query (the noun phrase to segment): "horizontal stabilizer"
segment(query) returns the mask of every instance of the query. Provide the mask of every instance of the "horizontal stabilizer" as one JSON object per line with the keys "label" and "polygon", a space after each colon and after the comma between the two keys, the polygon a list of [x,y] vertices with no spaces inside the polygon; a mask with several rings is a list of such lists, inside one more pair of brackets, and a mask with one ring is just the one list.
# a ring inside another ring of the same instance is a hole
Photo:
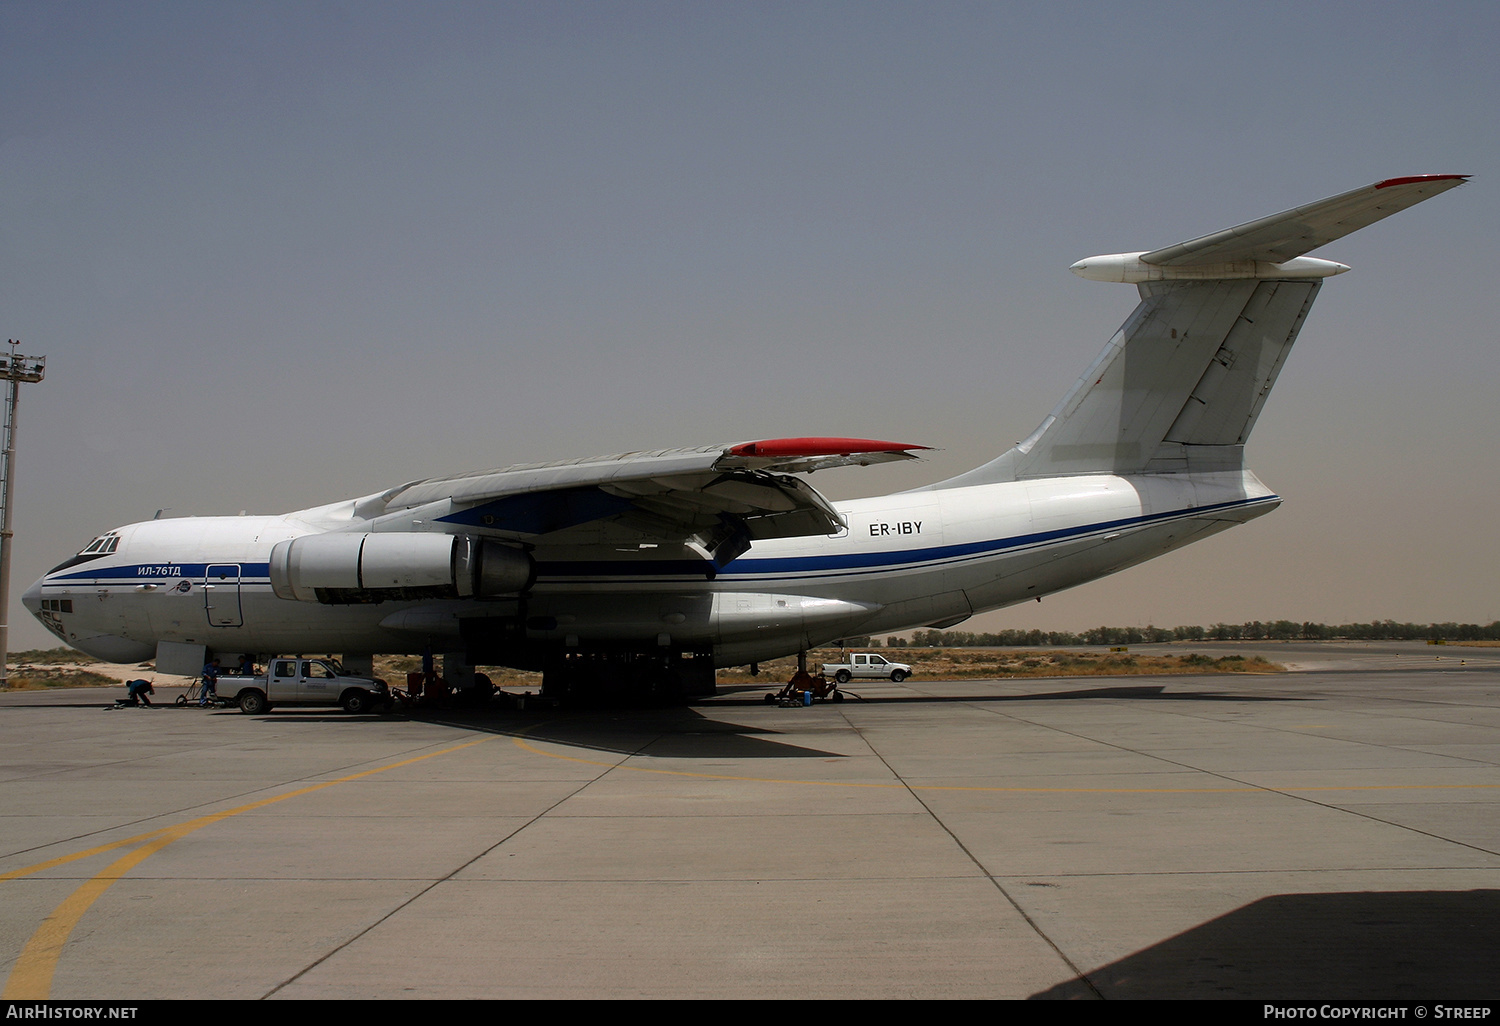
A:
{"label": "horizontal stabilizer", "polygon": [[1464,182],[1468,175],[1419,175],[1391,179],[1233,227],[1200,238],[1141,254],[1143,263],[1161,266],[1176,266],[1243,261],[1284,262],[1300,256]]}

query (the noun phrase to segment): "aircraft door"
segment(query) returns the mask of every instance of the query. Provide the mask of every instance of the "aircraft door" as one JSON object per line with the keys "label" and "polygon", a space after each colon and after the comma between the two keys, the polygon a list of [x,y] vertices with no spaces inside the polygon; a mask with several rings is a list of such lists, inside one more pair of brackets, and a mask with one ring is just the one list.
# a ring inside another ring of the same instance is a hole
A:
{"label": "aircraft door", "polygon": [[215,564],[207,567],[203,584],[206,615],[209,625],[216,627],[243,626],[240,591],[241,569],[239,564]]}

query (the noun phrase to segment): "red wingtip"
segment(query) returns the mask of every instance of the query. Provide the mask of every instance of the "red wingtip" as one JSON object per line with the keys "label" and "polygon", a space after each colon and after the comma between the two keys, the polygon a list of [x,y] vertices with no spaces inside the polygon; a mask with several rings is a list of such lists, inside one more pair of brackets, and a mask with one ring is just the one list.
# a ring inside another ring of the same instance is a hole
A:
{"label": "red wingtip", "polygon": [[1418,175],[1401,177],[1384,180],[1376,184],[1374,188],[1378,189],[1407,184],[1445,180],[1465,180],[1472,176],[1464,174],[1436,174],[1432,175]]}
{"label": "red wingtip", "polygon": [[897,452],[928,449],[930,447],[866,439],[846,438],[809,437],[752,441],[731,447],[729,451],[732,455],[743,456],[776,457],[845,456],[858,453]]}

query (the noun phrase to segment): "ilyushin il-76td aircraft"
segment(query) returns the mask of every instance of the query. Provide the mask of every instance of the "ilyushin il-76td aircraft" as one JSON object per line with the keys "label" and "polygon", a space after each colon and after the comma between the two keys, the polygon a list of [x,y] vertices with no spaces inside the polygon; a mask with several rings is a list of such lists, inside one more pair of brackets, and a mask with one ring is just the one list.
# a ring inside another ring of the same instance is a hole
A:
{"label": "ilyushin il-76td aircraft", "polygon": [[1244,445],[1324,280],[1349,268],[1306,253],[1464,182],[1464,175],[1418,175],[1388,180],[1162,249],[1085,258],[1071,268],[1085,279],[1136,284],[1141,302],[1071,389],[1028,437],[979,468],[916,490],[834,504],[799,476],[836,467],[915,458],[923,446],[854,438],[784,438],[534,464],[413,481],[362,497],[281,515],[158,519],[109,530],[36,582],[24,595],[26,606],[63,641],[105,661],[155,660],[161,672],[195,673],[211,655],[341,652],[350,670],[367,672],[374,653],[441,653],[449,680],[463,687],[477,664],[541,669],[544,694],[711,695],[717,667],[758,663],[853,635],[955,625],[975,613],[1015,604],[1100,578],[1272,511],[1281,500],[1244,466]]}

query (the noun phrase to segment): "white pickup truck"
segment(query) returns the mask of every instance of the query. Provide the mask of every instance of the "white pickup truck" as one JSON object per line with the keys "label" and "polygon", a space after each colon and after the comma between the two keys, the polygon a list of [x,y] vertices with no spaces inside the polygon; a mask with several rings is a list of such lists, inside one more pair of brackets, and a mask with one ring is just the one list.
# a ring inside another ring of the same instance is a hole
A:
{"label": "white pickup truck", "polygon": [[831,676],[839,684],[846,684],[852,679],[876,679],[887,678],[896,683],[900,683],[912,674],[912,667],[907,664],[888,661],[883,656],[876,654],[855,653],[849,655],[847,663],[824,663],[821,670],[825,676]]}
{"label": "white pickup truck", "polygon": [[216,690],[221,700],[238,704],[241,711],[252,715],[264,713],[279,704],[336,705],[351,713],[365,713],[388,707],[391,697],[387,684],[383,680],[347,675],[335,660],[277,656],[269,661],[266,673],[255,677],[224,675],[219,677]]}

